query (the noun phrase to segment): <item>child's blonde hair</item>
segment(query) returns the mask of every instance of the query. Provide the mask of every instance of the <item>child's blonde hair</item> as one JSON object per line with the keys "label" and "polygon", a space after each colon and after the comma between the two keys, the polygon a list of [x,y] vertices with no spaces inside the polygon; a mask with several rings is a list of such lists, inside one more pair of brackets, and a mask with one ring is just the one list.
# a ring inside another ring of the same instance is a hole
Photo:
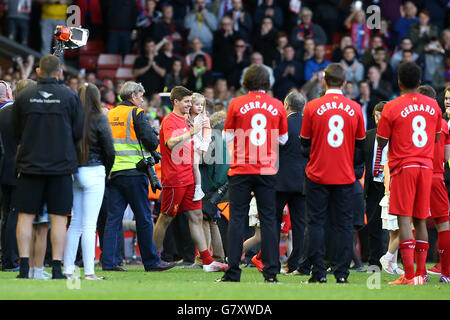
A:
{"label": "child's blonde hair", "polygon": [[[206,113],[206,97],[203,95],[199,93],[195,92],[192,96],[192,105],[195,103],[193,102],[203,99],[203,108],[201,112],[202,113]],[[191,109],[192,111],[192,108]]]}

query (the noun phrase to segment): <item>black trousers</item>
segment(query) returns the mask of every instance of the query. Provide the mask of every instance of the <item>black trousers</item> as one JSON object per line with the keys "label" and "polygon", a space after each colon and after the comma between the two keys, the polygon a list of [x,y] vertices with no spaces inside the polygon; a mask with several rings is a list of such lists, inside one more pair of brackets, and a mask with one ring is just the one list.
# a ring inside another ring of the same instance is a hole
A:
{"label": "black trousers", "polygon": [[1,210],[1,237],[2,259],[2,270],[7,269],[11,269],[17,267],[19,258],[16,235],[16,231],[18,216],[17,210],[12,206],[12,202],[16,189],[14,186],[6,185],[2,185],[1,188],[2,193]]}
{"label": "black trousers", "polygon": [[262,261],[264,265],[263,274],[266,279],[274,277],[279,273],[279,241],[278,243],[280,229],[277,225],[276,215],[275,176],[271,175],[237,175],[229,177],[230,218],[228,232],[228,260],[229,268],[225,271],[225,276],[234,280],[240,280],[241,270],[239,266],[242,254],[245,225],[249,210],[249,206],[251,199],[251,192],[253,191],[255,195],[261,227],[261,249]]}
{"label": "black trousers", "polygon": [[334,219],[329,220],[335,232],[336,246],[336,265],[334,274],[336,278],[347,278],[349,274],[349,267],[352,259],[353,247],[353,216],[351,202],[353,184],[345,185],[324,185],[316,183],[307,178],[305,187],[306,193],[307,220],[309,236],[309,242],[307,256],[313,266],[312,273],[313,277],[321,278],[326,276],[326,267],[324,261],[324,225],[327,219],[329,205],[333,208]]}
{"label": "black trousers", "polygon": [[383,233],[381,215],[381,208],[379,204],[384,195],[384,184],[380,182],[370,182],[369,192],[367,194],[366,203],[366,207],[368,235],[368,261],[370,265],[376,265],[381,268],[379,260],[384,253],[383,250]]}
{"label": "black trousers", "polygon": [[297,192],[280,192],[276,191],[276,201],[277,223],[281,229],[281,226],[283,210],[287,203],[289,210],[292,229],[293,245],[292,251],[288,259],[288,269],[293,270],[297,269],[300,260],[303,254],[304,236],[306,221],[305,222],[306,212],[306,200],[304,194]]}

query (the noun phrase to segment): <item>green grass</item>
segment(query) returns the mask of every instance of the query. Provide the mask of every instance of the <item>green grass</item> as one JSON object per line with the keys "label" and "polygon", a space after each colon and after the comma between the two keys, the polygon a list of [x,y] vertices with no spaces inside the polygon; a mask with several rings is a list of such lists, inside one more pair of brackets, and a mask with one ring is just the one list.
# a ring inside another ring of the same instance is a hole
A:
{"label": "green grass", "polygon": [[349,300],[379,299],[384,300],[450,299],[450,284],[439,283],[439,276],[431,276],[430,282],[423,286],[392,286],[387,284],[398,277],[383,272],[378,274],[380,282],[380,288],[370,290],[367,286],[367,279],[375,274],[360,273],[352,271],[349,278],[350,284],[341,285],[336,284],[333,276],[328,274],[328,284],[311,284],[305,283],[309,277],[288,275],[278,275],[279,284],[272,284],[264,283],[262,275],[254,268],[243,268],[241,283],[215,283],[214,280],[222,276],[222,273],[206,273],[199,269],[185,269],[181,267],[177,267],[165,272],[144,272],[143,267],[128,267],[129,272],[104,272],[98,269],[97,274],[108,278],[104,281],[90,281],[80,280],[78,289],[70,289],[70,283],[64,280],[38,280],[16,279],[17,272],[0,272],[0,300],[29,300],[40,299],[76,300],[80,299],[91,300],[238,300],[330,300],[338,299]]}

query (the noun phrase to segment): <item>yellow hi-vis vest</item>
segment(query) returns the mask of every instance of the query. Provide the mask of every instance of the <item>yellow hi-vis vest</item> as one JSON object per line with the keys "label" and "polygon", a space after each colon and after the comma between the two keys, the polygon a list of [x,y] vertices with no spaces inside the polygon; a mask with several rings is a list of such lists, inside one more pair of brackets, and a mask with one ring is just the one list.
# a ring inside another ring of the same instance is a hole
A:
{"label": "yellow hi-vis vest", "polygon": [[[141,149],[134,128],[133,115],[132,111],[135,106],[130,106],[120,105],[109,111],[107,116],[110,124],[115,151],[115,160],[111,172],[119,171],[123,170],[136,169],[136,165],[142,158]],[[151,154],[143,149],[143,155],[146,157]],[[138,108],[136,114],[136,115],[145,110]]]}

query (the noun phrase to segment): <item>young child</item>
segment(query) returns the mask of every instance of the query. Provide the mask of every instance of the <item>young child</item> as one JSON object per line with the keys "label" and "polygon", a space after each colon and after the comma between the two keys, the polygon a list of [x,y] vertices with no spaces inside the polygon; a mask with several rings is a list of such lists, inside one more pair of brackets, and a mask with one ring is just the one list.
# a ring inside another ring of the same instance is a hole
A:
{"label": "young child", "polygon": [[[195,185],[195,192],[194,196],[193,201],[201,200],[204,196],[201,186],[201,176],[200,172],[199,167],[200,160],[203,155],[208,149],[211,139],[211,129],[208,121],[208,126],[203,128],[201,131],[193,136],[194,146],[194,158],[193,169]],[[204,96],[198,93],[194,93],[192,97],[192,106],[189,111],[188,122],[192,125],[204,118],[208,119],[206,113],[206,100]]]}
{"label": "young child", "polygon": [[382,221],[382,228],[389,231],[389,240],[388,251],[380,258],[380,262],[382,266],[383,270],[390,274],[394,274],[403,275],[404,271],[398,267],[397,263],[397,259],[399,242],[399,232],[398,221],[397,216],[389,214],[389,190],[390,176],[389,169],[387,161],[384,165],[384,175],[385,195],[380,202],[380,206],[382,207],[381,215]]}

